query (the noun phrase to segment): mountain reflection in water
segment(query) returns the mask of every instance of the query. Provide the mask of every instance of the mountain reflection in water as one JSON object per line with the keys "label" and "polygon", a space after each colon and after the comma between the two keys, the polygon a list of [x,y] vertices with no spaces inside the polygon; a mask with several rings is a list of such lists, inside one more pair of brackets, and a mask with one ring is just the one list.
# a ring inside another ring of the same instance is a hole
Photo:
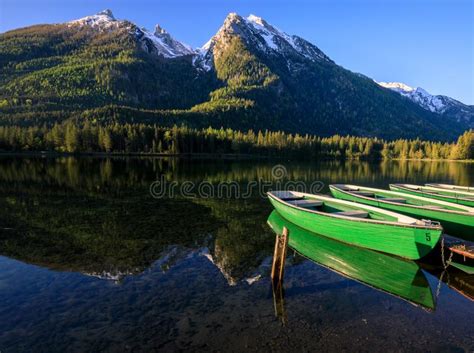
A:
{"label": "mountain reflection in water", "polygon": [[[331,258],[326,255],[339,249],[330,247],[313,259],[315,252],[306,244],[289,243],[304,256],[289,254],[285,276],[285,303],[288,321],[283,328],[274,315],[269,275],[275,235],[265,222],[272,210],[268,202],[256,193],[249,198],[187,198],[178,196],[155,199],[150,195],[150,184],[162,177],[179,183],[208,181],[213,185],[223,181],[235,181],[242,185],[261,179],[275,182],[271,170],[276,163],[284,165],[288,173],[285,179],[311,183],[318,180],[326,184],[340,182],[384,187],[393,182],[423,183],[427,181],[474,185],[474,166],[467,163],[395,161],[382,163],[342,162],[301,163],[286,161],[207,161],[141,158],[72,158],[1,157],[0,163],[0,347],[1,352],[166,351],[221,351],[231,347],[233,351],[356,350],[449,351],[472,350],[473,332],[467,324],[474,313],[473,302],[468,298],[473,281],[449,269],[450,278],[445,274],[436,297],[440,270],[377,255],[352,257],[345,268],[333,268],[337,253]],[[371,272],[362,265],[365,256],[374,267],[381,262],[398,275],[382,280],[383,265]],[[430,314],[406,302],[432,308],[434,299],[437,304]],[[427,291],[427,285],[432,288],[432,298]]]}

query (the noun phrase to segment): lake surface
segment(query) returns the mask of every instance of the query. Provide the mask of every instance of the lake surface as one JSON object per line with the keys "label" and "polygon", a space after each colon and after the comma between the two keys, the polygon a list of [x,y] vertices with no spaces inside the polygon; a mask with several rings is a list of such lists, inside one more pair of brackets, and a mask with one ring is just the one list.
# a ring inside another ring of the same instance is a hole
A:
{"label": "lake surface", "polygon": [[283,293],[273,292],[269,278],[275,235],[267,222],[272,210],[270,204],[260,194],[271,186],[277,187],[289,182],[328,193],[328,184],[341,182],[382,187],[391,182],[443,182],[474,186],[474,164],[450,162],[334,162],[306,163],[287,161],[231,161],[127,158],[85,158],[5,157],[0,158],[0,352],[148,352],[189,351],[221,352],[258,351],[335,351],[474,352],[474,276],[467,276],[451,267],[444,271],[431,263],[410,262],[343,245],[335,246],[325,238],[316,238],[313,250],[308,246],[288,250]]}

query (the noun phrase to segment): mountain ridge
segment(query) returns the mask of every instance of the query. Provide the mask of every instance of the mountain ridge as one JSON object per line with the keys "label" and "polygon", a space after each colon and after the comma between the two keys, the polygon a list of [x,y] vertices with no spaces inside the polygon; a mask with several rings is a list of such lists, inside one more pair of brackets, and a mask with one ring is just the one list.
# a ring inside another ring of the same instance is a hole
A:
{"label": "mountain ridge", "polygon": [[420,105],[423,108],[442,115],[447,114],[456,119],[458,122],[464,120],[472,128],[474,128],[474,106],[470,106],[450,97],[443,95],[433,95],[429,93],[421,87],[412,87],[400,82],[376,82],[381,86],[392,90]]}
{"label": "mountain ridge", "polygon": [[[294,133],[310,133],[324,136],[336,133],[387,138],[421,138],[451,140],[468,128],[467,122],[431,112],[396,92],[385,89],[371,79],[337,65],[315,45],[296,35],[289,35],[254,14],[245,18],[235,13],[229,14],[220,28],[204,47],[194,49],[175,39],[159,25],[151,32],[125,20],[117,20],[109,9],[96,14],[62,24],[33,26],[0,34],[0,65],[3,73],[0,79],[0,122],[12,124],[49,124],[70,119],[101,121],[115,120],[167,124],[185,124],[197,127],[228,127],[241,130],[254,129],[281,130]],[[112,114],[107,112],[109,106],[115,106]]]}

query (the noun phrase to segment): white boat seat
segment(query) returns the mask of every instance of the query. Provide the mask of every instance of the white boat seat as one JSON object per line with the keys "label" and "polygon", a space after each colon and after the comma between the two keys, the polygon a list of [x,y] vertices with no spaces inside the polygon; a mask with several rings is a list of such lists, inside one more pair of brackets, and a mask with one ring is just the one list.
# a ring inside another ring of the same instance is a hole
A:
{"label": "white boat seat", "polygon": [[401,203],[407,203],[407,200],[403,198],[382,198],[379,200],[385,201]]}
{"label": "white boat seat", "polygon": [[287,202],[295,206],[307,208],[310,207],[318,207],[323,205],[323,203],[322,201],[314,200],[292,200],[294,201],[289,201]]}
{"label": "white boat seat", "polygon": [[433,205],[426,205],[423,207],[427,208],[436,209],[441,209],[445,208],[443,206]]}
{"label": "white boat seat", "polygon": [[372,192],[360,191],[353,191],[352,193],[357,195],[369,197],[373,197],[376,195]]}
{"label": "white boat seat", "polygon": [[354,211],[349,211],[337,212],[333,214],[337,215],[351,217],[363,218],[367,218],[369,214],[368,213],[368,212],[360,210],[352,210]]}
{"label": "white boat seat", "polygon": [[342,189],[340,190],[352,192],[354,191],[358,191],[360,189],[358,188],[344,187],[345,186],[339,188]]}
{"label": "white boat seat", "polygon": [[402,186],[409,189],[416,190],[422,190],[422,188],[418,186],[406,185],[400,185]]}
{"label": "white boat seat", "polygon": [[275,191],[277,192],[273,192],[273,195],[280,199],[284,201],[295,200],[300,200],[304,199],[304,196],[298,194],[291,191]]}

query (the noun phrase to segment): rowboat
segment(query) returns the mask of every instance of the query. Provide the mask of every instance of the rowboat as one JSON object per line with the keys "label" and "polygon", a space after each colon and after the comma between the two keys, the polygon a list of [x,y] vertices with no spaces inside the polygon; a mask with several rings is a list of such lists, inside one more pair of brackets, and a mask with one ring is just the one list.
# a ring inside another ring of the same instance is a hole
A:
{"label": "rowboat", "polygon": [[445,184],[435,183],[431,183],[429,184],[425,184],[425,186],[443,190],[454,190],[458,191],[469,192],[474,194],[474,187]]}
{"label": "rowboat", "polygon": [[420,267],[416,262],[370,250],[348,245],[332,239],[310,232],[287,221],[278,212],[273,211],[269,217],[267,222],[276,234],[282,234],[283,226],[289,230],[289,247],[310,260],[341,275],[373,288],[405,300],[414,305],[424,307],[432,310],[436,307],[429,283]]}
{"label": "rowboat", "polygon": [[405,193],[450,202],[468,206],[470,207],[474,207],[474,196],[472,193],[468,192],[453,190],[445,190],[432,187],[428,186],[424,186],[408,184],[390,184],[389,186],[391,190]]}
{"label": "rowboat", "polygon": [[267,194],[274,208],[287,220],[307,230],[350,244],[399,256],[410,259],[419,259],[431,252],[438,242],[444,230],[439,223],[423,220],[419,220],[394,212],[370,206],[321,195],[315,195],[292,191],[274,191]]}
{"label": "rowboat", "polygon": [[401,213],[416,218],[427,219],[440,222],[447,233],[469,240],[474,240],[474,208],[462,205],[399,192],[359,186],[347,184],[330,185],[330,190],[333,196],[340,199],[357,202]]}

